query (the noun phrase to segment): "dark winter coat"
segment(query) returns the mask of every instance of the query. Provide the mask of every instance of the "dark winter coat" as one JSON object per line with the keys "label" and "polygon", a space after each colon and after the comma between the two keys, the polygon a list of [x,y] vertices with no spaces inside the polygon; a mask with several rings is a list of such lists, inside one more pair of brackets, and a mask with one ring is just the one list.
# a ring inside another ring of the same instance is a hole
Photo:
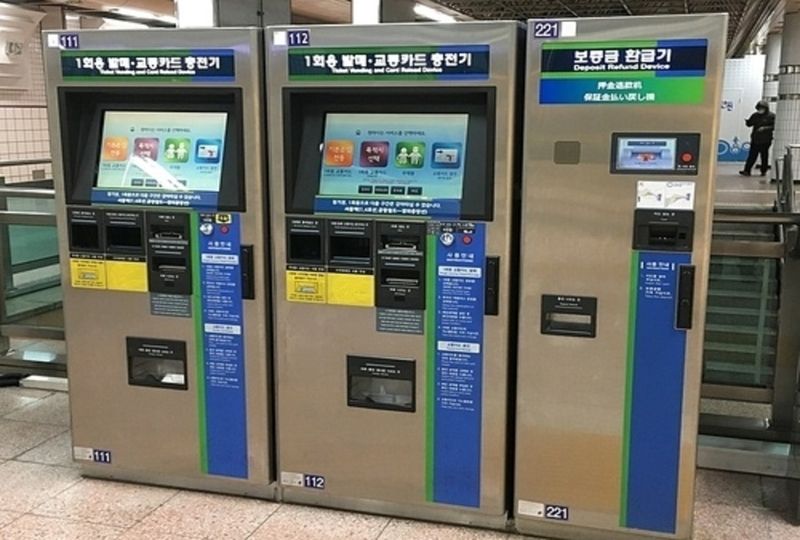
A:
{"label": "dark winter coat", "polygon": [[747,126],[752,128],[751,135],[751,144],[756,145],[770,144],[772,142],[775,123],[775,114],[770,111],[767,102],[761,102],[758,104],[766,109],[765,113],[754,112],[745,122]]}

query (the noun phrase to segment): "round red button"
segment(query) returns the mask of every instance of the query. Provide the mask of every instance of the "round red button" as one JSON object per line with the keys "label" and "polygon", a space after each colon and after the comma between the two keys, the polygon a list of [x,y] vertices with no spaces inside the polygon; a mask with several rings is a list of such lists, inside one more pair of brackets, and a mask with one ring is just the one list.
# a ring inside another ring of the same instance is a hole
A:
{"label": "round red button", "polygon": [[472,243],[472,237],[469,235],[464,235],[462,240],[464,244],[468,245]]}
{"label": "round red button", "polygon": [[688,163],[692,161],[693,160],[693,156],[692,154],[687,152],[682,154],[681,158],[684,163]]}

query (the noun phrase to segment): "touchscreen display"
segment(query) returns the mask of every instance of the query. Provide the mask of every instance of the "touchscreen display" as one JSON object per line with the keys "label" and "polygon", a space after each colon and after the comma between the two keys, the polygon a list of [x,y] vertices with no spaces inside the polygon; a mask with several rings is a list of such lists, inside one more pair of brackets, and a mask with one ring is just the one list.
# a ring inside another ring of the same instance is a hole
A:
{"label": "touchscreen display", "polygon": [[460,200],[462,196],[468,114],[354,114],[328,113],[326,117],[319,191],[319,197],[341,197],[404,200]]}
{"label": "touchscreen display", "polygon": [[676,165],[677,139],[673,137],[668,138],[638,137],[620,137],[617,141],[616,169],[622,171],[645,171],[649,170],[660,171],[675,171]]}
{"label": "touchscreen display", "polygon": [[95,187],[102,189],[127,189],[178,192],[219,192],[220,188],[227,118],[228,114],[223,112],[105,111],[104,116],[101,146]]}

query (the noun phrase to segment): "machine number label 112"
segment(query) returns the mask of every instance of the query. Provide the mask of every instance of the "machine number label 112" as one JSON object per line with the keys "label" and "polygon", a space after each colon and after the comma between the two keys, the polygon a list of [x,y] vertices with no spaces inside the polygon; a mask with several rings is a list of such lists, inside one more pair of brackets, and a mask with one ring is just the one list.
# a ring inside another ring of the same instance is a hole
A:
{"label": "machine number label 112", "polygon": [[325,488],[326,481],[324,476],[300,473],[288,472],[281,472],[280,477],[281,484],[287,486],[300,487],[313,489],[324,490]]}
{"label": "machine number label 112", "polygon": [[301,30],[292,30],[287,32],[287,43],[290,47],[293,46],[310,46],[310,30],[303,29]]}
{"label": "machine number label 112", "polygon": [[325,478],[322,476],[305,474],[303,477],[303,481],[304,487],[309,488],[323,490],[325,489]]}

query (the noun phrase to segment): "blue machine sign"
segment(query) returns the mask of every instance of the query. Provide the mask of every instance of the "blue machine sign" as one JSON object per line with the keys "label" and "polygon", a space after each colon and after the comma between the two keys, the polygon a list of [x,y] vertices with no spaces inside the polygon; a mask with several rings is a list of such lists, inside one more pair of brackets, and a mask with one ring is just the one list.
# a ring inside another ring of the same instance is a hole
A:
{"label": "blue machine sign", "polygon": [[205,418],[206,422],[207,466],[209,474],[243,478],[248,477],[248,465],[243,327],[243,310],[240,259],[240,217],[236,214],[221,214],[205,213],[199,215],[200,283],[202,307],[202,337],[204,356]]}
{"label": "blue machine sign", "polygon": [[334,78],[371,79],[454,80],[484,80],[489,78],[489,45],[443,45],[426,47],[422,46],[372,47],[346,48],[307,48],[288,49],[289,80],[324,80]]}
{"label": "blue machine sign", "polygon": [[569,40],[544,41],[541,47],[541,75],[539,89],[539,103],[546,104],[699,104],[705,99],[705,79],[707,56],[707,39],[666,39],[664,40],[584,42]]}
{"label": "blue machine sign", "polygon": [[484,278],[486,234],[485,223],[438,223],[438,239],[436,252],[435,309],[435,383],[433,469],[433,501],[443,503],[474,507],[480,507],[480,490],[484,293]]}
{"label": "blue machine sign", "polygon": [[105,78],[116,78],[149,80],[156,79],[168,79],[173,81],[214,82],[234,81],[235,77],[235,58],[233,49],[199,49],[195,50],[67,50],[61,51],[61,66],[64,79]]}

